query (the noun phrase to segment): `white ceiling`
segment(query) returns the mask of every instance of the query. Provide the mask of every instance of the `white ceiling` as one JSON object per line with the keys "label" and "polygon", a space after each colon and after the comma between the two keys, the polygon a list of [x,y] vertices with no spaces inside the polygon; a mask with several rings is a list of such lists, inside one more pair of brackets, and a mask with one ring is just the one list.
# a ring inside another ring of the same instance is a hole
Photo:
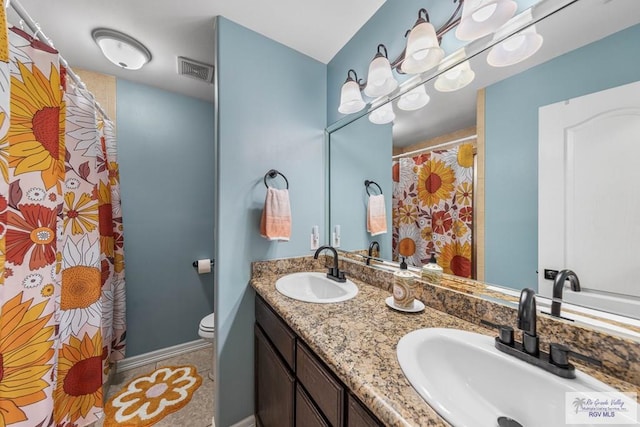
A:
{"label": "white ceiling", "polygon": [[[20,0],[21,4],[38,24],[71,66],[95,71],[146,84],[213,102],[213,85],[177,75],[177,56],[183,56],[212,65],[214,60],[214,42],[213,17],[220,15],[327,64],[366,21],[375,13],[385,0],[227,0],[188,0],[184,1],[166,0]],[[103,56],[91,37],[91,31],[99,26],[121,31],[137,39],[147,46],[153,55],[153,60],[139,71],[124,70],[112,64]],[[16,14],[9,10],[8,18],[11,23],[18,25]]]}

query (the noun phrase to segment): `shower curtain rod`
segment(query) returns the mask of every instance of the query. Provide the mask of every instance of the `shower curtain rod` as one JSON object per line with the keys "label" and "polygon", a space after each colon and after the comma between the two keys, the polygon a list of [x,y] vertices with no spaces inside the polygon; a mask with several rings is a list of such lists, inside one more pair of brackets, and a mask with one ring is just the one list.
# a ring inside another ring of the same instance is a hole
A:
{"label": "shower curtain rod", "polygon": [[[28,13],[18,0],[10,0],[9,4],[18,15],[31,30],[35,34],[32,36],[45,43],[52,48],[55,49],[53,42],[45,35],[40,26]],[[67,74],[73,81],[83,89],[87,90],[87,86],[73,71],[66,60],[59,53],[59,62],[66,68]],[[111,121],[111,120],[106,112],[98,102],[94,99],[93,101],[96,107],[105,119]]]}
{"label": "shower curtain rod", "polygon": [[393,156],[392,155],[392,159],[407,157],[424,152],[429,151],[447,146],[456,144],[473,139],[477,139],[477,134],[469,136],[454,140],[439,144],[412,151],[397,155]]}

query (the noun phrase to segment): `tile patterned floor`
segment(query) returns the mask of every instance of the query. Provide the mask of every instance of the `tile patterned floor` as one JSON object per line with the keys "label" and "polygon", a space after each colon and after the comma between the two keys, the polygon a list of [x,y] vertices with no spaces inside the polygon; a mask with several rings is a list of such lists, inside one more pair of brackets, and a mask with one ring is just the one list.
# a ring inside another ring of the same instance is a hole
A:
{"label": "tile patterned floor", "polygon": [[[129,381],[137,376],[149,373],[162,366],[176,366],[189,364],[195,366],[203,381],[201,385],[194,394],[190,402],[182,409],[166,417],[153,426],[160,427],[211,427],[214,410],[214,381],[208,377],[212,368],[213,352],[213,346],[208,347],[129,370],[115,374],[106,396],[105,401],[116,393]],[[94,427],[102,427],[103,423],[101,419],[92,426]]]}

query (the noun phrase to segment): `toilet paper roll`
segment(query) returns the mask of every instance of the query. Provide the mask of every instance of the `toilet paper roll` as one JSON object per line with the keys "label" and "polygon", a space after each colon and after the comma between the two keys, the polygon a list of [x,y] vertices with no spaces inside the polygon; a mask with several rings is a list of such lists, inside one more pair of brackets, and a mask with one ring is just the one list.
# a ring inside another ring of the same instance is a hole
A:
{"label": "toilet paper roll", "polygon": [[211,260],[209,259],[201,259],[197,261],[197,266],[198,274],[203,274],[210,273],[211,271]]}

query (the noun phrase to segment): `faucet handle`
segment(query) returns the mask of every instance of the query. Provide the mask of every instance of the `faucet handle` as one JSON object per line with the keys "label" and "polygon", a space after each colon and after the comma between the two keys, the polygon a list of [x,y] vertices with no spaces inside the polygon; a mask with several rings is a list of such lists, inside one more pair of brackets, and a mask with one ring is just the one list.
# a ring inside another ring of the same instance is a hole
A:
{"label": "faucet handle", "polygon": [[511,326],[500,325],[498,329],[499,329],[499,338],[500,342],[506,345],[513,346],[514,344],[514,330]]}
{"label": "faucet handle", "polygon": [[558,343],[551,343],[549,349],[549,359],[550,363],[560,367],[565,368],[569,366],[569,356],[570,350],[568,347]]}
{"label": "faucet handle", "polygon": [[506,325],[502,325],[491,322],[481,318],[480,323],[483,325],[491,329],[496,329],[499,331],[499,335],[497,338],[501,343],[510,346],[514,346],[514,331],[513,327]]}

